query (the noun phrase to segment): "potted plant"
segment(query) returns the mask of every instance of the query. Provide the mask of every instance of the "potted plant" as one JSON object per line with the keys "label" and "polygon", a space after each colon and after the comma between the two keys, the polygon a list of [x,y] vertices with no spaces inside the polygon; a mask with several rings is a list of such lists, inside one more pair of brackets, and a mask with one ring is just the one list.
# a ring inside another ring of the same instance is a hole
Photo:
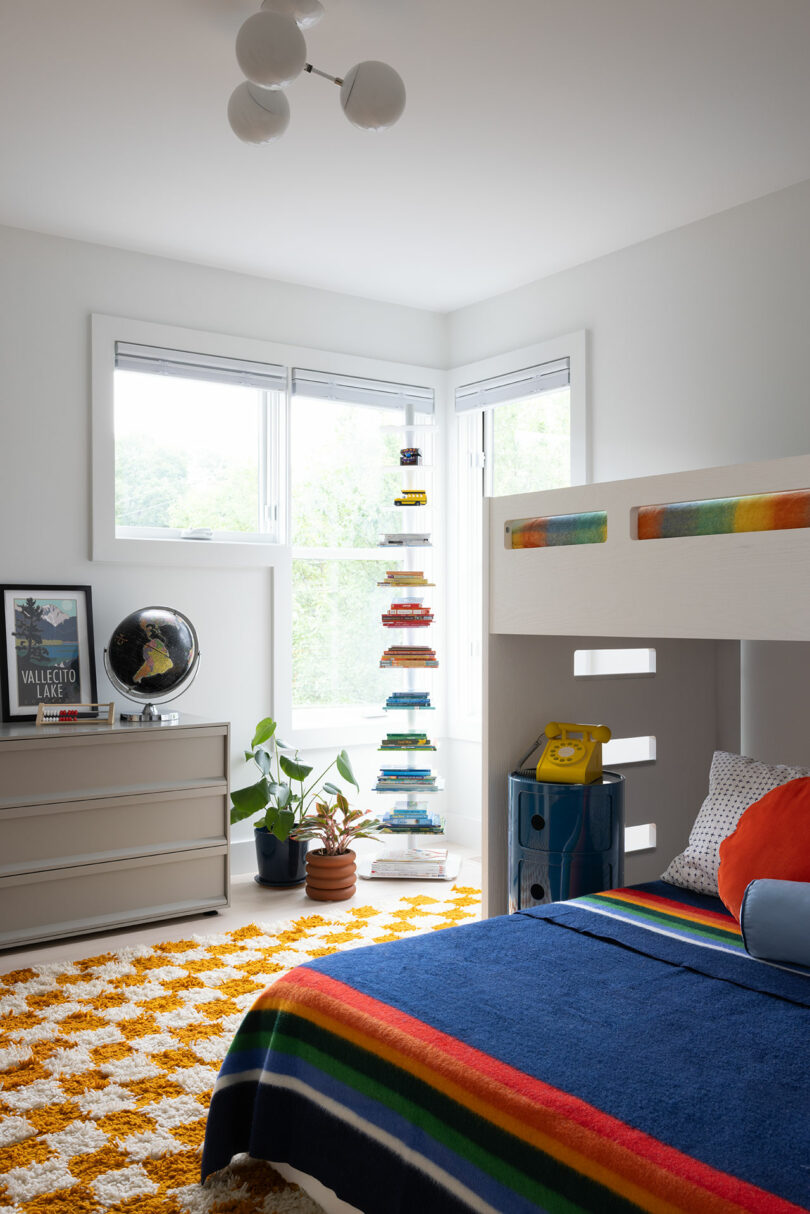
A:
{"label": "potted plant", "polygon": [[[322,844],[320,848],[309,850],[306,855],[306,895],[316,901],[338,901],[347,899],[354,894],[356,887],[356,855],[349,845],[358,838],[374,838],[381,825],[379,821],[368,817],[366,811],[351,809],[345,796],[332,785],[323,785],[330,797],[316,803],[315,812],[307,816],[297,831],[298,836],[305,839],[318,838]],[[358,787],[353,778],[349,781]]]}
{"label": "potted plant", "polygon": [[358,787],[348,755],[343,749],[316,778],[311,779],[313,767],[301,761],[298,751],[276,738],[276,721],[268,717],[257,723],[250,749],[245,751],[245,759],[255,764],[261,774],[257,783],[232,792],[230,820],[234,824],[258,814],[254,829],[258,869],[256,880],[259,884],[277,887],[299,885],[305,880],[306,840],[298,830],[313,802],[325,793],[335,795],[341,791],[332,784],[324,782],[324,777],[335,767],[344,779]]}

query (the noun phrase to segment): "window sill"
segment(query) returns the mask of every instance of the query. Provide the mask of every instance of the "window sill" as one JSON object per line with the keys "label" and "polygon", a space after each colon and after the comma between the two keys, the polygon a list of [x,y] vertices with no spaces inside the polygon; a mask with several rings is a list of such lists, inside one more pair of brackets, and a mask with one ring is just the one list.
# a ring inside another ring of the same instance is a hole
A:
{"label": "window sill", "polygon": [[304,751],[309,749],[334,748],[370,745],[378,746],[380,738],[386,731],[386,712],[369,707],[362,709],[300,710],[294,711],[294,725],[283,733],[285,740]]}
{"label": "window sill", "polygon": [[92,561],[119,563],[211,568],[265,568],[288,564],[290,557],[290,546],[264,541],[240,541],[196,540],[176,538],[132,538],[113,535],[101,536],[93,534]]}

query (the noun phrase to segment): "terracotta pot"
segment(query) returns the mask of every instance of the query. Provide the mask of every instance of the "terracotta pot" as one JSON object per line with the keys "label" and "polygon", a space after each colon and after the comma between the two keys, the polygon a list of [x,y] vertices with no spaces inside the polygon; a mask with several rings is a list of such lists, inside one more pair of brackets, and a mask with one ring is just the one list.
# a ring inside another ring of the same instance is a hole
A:
{"label": "terracotta pot", "polygon": [[341,901],[352,897],[356,889],[356,854],[352,850],[336,855],[328,855],[321,849],[308,851],[306,858],[306,884],[305,891],[308,897],[317,901]]}

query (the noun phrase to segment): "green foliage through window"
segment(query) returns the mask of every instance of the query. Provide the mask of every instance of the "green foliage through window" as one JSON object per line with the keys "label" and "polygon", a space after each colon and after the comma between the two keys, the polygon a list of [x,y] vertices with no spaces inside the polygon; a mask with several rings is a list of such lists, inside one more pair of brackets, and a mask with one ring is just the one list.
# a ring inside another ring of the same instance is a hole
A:
{"label": "green foliage through window", "polygon": [[207,526],[216,531],[251,533],[260,532],[259,509],[260,410],[262,393],[255,388],[218,384],[119,370],[115,375],[116,522],[117,526],[182,529]]}
{"label": "green foliage through window", "polygon": [[566,387],[521,401],[497,406],[492,413],[492,494],[497,496],[562,487],[570,484],[570,389]]}
{"label": "green foliage through window", "polygon": [[388,569],[400,566],[397,561],[327,560],[295,559],[293,563],[293,704],[297,707],[364,705],[378,712],[392,688],[392,672],[380,669],[379,662],[385,644],[380,617],[387,600],[385,592],[376,588]]}
{"label": "green foliage through window", "polygon": [[[408,523],[393,502],[405,483],[399,464],[399,449],[407,443],[403,433],[386,431],[384,427],[404,424],[404,412],[295,396],[292,403],[291,446],[293,569],[293,708],[347,709],[361,707],[377,714],[402,675],[379,669],[380,656],[388,643],[380,618],[390,601],[390,593],[376,587],[388,570],[402,567],[405,554],[395,547],[379,555],[374,551],[384,533],[409,529],[432,530],[431,522],[414,523],[415,511],[408,511]],[[341,557],[340,549],[366,549],[367,557]],[[307,554],[312,548],[330,551]],[[420,562],[430,559],[428,548]]]}

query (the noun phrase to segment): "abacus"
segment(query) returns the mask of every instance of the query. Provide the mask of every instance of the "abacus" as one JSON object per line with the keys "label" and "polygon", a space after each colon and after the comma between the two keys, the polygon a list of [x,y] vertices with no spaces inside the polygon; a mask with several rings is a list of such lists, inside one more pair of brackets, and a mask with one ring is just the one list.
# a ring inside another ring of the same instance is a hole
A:
{"label": "abacus", "polygon": [[114,702],[109,702],[72,704],[68,707],[61,705],[39,703],[37,711],[35,726],[52,725],[90,724],[110,725],[114,724],[115,708]]}

